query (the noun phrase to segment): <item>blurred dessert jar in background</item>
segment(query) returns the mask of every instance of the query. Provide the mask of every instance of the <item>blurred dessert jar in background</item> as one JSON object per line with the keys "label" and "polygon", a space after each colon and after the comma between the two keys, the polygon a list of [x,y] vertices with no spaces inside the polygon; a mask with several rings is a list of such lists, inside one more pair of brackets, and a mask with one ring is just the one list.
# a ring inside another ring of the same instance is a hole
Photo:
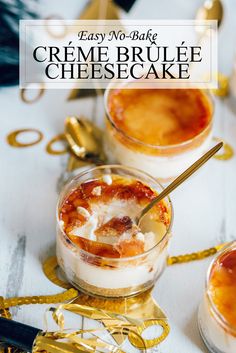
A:
{"label": "blurred dessert jar in background", "polygon": [[105,93],[106,125],[106,132],[104,141],[105,149],[110,162],[118,162],[125,165],[141,169],[153,176],[165,181],[176,176],[182,172],[204,153],[208,148],[211,140],[213,109],[213,103],[208,93],[199,89],[141,89],[127,88],[129,83],[122,86],[111,84],[107,89]]}
{"label": "blurred dessert jar in background", "polygon": [[236,241],[234,241],[221,252],[213,261],[208,271],[204,296],[203,300],[199,308],[199,329],[202,337],[209,350],[214,353],[236,353]]}

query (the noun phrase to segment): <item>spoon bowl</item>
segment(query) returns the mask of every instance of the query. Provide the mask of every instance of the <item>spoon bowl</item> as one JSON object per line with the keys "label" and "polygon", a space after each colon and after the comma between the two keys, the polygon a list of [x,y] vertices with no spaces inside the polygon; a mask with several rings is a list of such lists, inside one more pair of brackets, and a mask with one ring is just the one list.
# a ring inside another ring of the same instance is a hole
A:
{"label": "spoon bowl", "polygon": [[197,12],[196,19],[199,20],[217,20],[218,22],[218,29],[222,23],[224,13],[223,6],[221,0],[206,0],[203,5]]}

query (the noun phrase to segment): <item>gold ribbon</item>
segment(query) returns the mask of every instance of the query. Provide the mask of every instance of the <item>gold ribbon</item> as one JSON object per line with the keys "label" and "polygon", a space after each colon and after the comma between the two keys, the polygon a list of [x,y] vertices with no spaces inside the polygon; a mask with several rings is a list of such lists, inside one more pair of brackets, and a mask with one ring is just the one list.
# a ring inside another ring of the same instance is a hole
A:
{"label": "gold ribbon", "polygon": [[[81,353],[102,352],[120,353],[124,353],[121,349],[107,342],[103,341],[97,337],[85,339],[80,336],[87,332],[85,330],[81,330],[70,333],[58,332],[49,333],[45,333],[39,334],[35,340],[33,348],[31,353],[39,353],[43,352],[52,353]],[[89,334],[90,333],[95,333],[95,330],[90,330]]]}
{"label": "gold ribbon", "polygon": [[[113,336],[120,335],[123,337],[122,342],[128,337],[131,344],[136,347],[145,351],[148,348],[154,347],[165,339],[169,332],[169,326],[165,318],[143,320],[134,318],[128,315],[123,315],[112,312],[106,310],[79,304],[73,302],[68,304],[62,304],[55,308],[50,308],[49,311],[51,311],[53,319],[58,326],[60,330],[55,333],[49,333],[50,337],[54,339],[54,343],[50,342],[54,347],[53,353],[57,353],[55,349],[59,348],[55,341],[65,339],[66,339],[73,343],[79,344],[81,348],[87,348],[82,352],[92,352],[91,348],[106,347],[109,352],[117,352],[122,353],[119,347],[112,345],[108,345],[108,343],[104,341],[100,341],[96,333],[100,331],[108,330]],[[65,322],[63,312],[65,310],[72,312],[91,319],[106,322],[105,327],[97,329],[81,330],[70,332],[65,331],[64,328]],[[142,334],[145,329],[154,325],[159,325],[162,329],[162,333],[156,338],[147,340],[142,337]],[[85,334],[92,334],[96,336],[97,340],[92,340],[90,339],[86,340],[77,336],[82,336]],[[45,349],[45,340],[40,336],[40,341]],[[38,347],[35,352],[39,352]],[[48,338],[48,334],[46,334],[46,338]],[[38,345],[38,341],[36,341],[36,345]]]}

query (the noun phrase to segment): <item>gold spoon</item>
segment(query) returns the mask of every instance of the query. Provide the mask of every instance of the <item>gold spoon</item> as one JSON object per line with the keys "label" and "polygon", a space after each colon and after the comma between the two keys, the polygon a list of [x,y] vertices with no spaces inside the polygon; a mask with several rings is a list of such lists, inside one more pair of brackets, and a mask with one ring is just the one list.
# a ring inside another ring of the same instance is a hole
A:
{"label": "gold spoon", "polygon": [[197,12],[196,19],[203,20],[217,20],[218,22],[218,28],[219,28],[222,22],[224,12],[223,7],[221,0],[206,0],[203,5]]}
{"label": "gold spoon", "polygon": [[155,198],[141,211],[135,219],[135,223],[139,226],[140,223],[143,217],[148,213],[151,208],[174,190],[188,178],[196,171],[214,155],[223,146],[223,142],[220,142],[206,153],[179,176],[167,187]]}
{"label": "gold spoon", "polygon": [[102,161],[105,161],[105,157],[103,152],[101,132],[99,130],[93,123],[85,119],[75,117],[67,117],[65,123],[65,136],[70,148],[74,155],[80,159],[80,160],[98,162],[101,164]]}

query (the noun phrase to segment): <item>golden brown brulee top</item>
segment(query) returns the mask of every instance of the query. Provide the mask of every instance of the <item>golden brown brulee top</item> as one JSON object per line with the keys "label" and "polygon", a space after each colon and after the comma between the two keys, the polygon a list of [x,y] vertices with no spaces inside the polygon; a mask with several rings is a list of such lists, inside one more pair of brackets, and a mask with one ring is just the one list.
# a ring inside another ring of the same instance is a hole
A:
{"label": "golden brown brulee top", "polygon": [[212,271],[210,277],[210,295],[217,309],[224,318],[231,328],[232,327],[236,329],[236,248],[222,255],[213,266]]}
{"label": "golden brown brulee top", "polygon": [[[144,252],[144,246],[143,242],[135,238],[131,238],[120,242],[118,246],[114,246],[106,243],[102,243],[86,239],[82,236],[74,236],[73,231],[74,227],[82,227],[87,221],[86,217],[78,211],[78,208],[84,208],[92,215],[92,209],[94,204],[102,205],[116,200],[129,201],[133,201],[139,205],[146,205],[158,194],[148,186],[139,181],[130,178],[126,178],[112,175],[112,184],[110,185],[101,179],[96,179],[85,182],[80,185],[65,198],[59,211],[59,219],[64,223],[63,227],[65,232],[72,242],[86,251],[99,256],[116,258],[134,256]],[[95,234],[99,236],[114,235],[119,237],[125,232],[130,230],[132,226],[132,222],[130,218],[125,216],[121,217],[117,216],[102,224],[95,230]],[[153,214],[156,221],[161,222],[167,227],[170,222],[170,216],[165,202],[161,201],[154,207]]]}
{"label": "golden brown brulee top", "polygon": [[193,138],[202,132],[208,125],[212,117],[212,105],[206,93],[198,89],[115,89],[110,91],[108,99],[108,109],[112,120],[116,127],[122,131],[126,135],[146,144],[157,146],[175,145],[184,142]]}

